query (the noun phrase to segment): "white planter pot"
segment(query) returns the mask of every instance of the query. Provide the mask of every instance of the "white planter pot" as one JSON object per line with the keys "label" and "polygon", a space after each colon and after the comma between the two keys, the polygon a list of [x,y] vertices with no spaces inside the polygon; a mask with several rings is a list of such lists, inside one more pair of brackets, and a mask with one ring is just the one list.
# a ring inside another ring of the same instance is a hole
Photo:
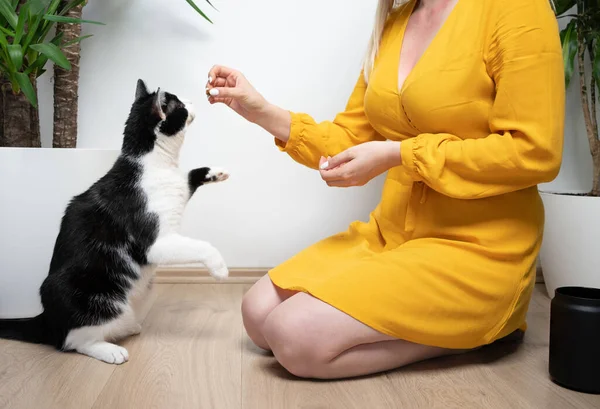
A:
{"label": "white planter pot", "polygon": [[41,310],[38,291],[42,282],[47,275],[55,241],[65,208],[72,197],[82,192],[109,170],[120,152],[115,150],[55,149],[27,148],[0,148],[0,318],[19,318],[37,315]]}
{"label": "white planter pot", "polygon": [[541,192],[545,208],[545,231],[540,256],[543,275],[548,294],[552,298],[556,289],[563,286],[579,286],[600,288],[600,197],[575,196]]}

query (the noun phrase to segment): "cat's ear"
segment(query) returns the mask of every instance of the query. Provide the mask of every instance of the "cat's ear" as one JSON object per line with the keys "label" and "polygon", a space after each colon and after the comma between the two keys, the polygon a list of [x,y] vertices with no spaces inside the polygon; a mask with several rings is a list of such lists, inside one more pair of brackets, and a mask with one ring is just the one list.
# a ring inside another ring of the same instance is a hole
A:
{"label": "cat's ear", "polygon": [[149,94],[148,90],[146,86],[146,85],[142,79],[138,79],[137,84],[136,91],[135,100],[139,100],[140,98],[147,97]]}
{"label": "cat's ear", "polygon": [[165,93],[158,88],[155,94],[153,106],[153,113],[158,116],[161,120],[165,120],[166,119],[166,115],[162,107],[164,105],[165,101]]}

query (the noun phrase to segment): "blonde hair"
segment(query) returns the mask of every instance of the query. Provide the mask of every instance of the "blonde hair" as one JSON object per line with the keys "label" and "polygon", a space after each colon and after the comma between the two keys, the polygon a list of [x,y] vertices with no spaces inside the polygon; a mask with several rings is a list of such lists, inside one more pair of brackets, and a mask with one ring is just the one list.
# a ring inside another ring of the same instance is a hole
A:
{"label": "blonde hair", "polygon": [[368,82],[369,77],[374,65],[375,59],[378,53],[380,44],[384,29],[386,23],[389,15],[394,8],[407,4],[411,0],[379,0],[376,12],[374,28],[372,32],[363,66],[363,70],[366,82]]}
{"label": "blonde hair", "polygon": [[[374,28],[369,42],[367,51],[363,66],[363,71],[366,83],[367,82],[373,68],[376,57],[378,53],[381,40],[386,23],[389,15],[394,9],[405,5],[412,0],[379,0],[376,12]],[[556,8],[554,0],[549,0],[551,6],[553,11],[556,12]]]}

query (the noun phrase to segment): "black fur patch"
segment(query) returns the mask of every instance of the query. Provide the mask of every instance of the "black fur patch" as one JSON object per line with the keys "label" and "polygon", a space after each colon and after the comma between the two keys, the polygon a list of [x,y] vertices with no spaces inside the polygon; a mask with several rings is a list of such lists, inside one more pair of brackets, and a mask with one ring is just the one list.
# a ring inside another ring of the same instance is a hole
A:
{"label": "black fur patch", "polygon": [[[183,103],[173,94],[166,92],[162,93],[158,92],[149,93],[146,88],[145,84],[140,80],[137,85],[136,98],[131,108],[129,117],[126,122],[122,147],[122,153],[132,156],[140,156],[152,151],[156,138],[155,129],[162,119],[161,112],[165,117],[160,126],[160,132],[167,136],[173,136],[182,130],[185,126],[189,114]],[[162,99],[159,104],[158,99]]]}
{"label": "black fur patch", "polygon": [[178,107],[173,109],[164,122],[163,121],[160,127],[160,132],[165,135],[169,136],[173,136],[179,132],[183,129],[188,118],[188,111],[183,107]]}
{"label": "black fur patch", "polygon": [[214,181],[214,178],[209,178],[208,175],[210,172],[211,168],[207,167],[201,167],[203,168],[192,169],[188,174],[188,182],[191,196],[197,189],[197,188],[207,183]]}

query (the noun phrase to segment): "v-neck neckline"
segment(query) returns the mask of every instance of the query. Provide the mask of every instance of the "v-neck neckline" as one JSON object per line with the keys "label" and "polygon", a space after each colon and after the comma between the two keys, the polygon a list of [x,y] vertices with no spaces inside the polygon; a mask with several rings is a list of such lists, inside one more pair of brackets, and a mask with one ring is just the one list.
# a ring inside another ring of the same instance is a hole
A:
{"label": "v-neck neckline", "polygon": [[395,66],[394,74],[395,72],[394,88],[396,93],[401,97],[405,91],[406,87],[414,73],[422,64],[421,63],[429,53],[444,30],[449,24],[454,15],[459,4],[463,0],[458,0],[452,7],[446,18],[435,34],[434,36],[405,78],[401,86],[399,83],[399,73],[402,51],[404,47],[404,40],[408,24],[411,16],[414,10],[418,0],[411,0],[410,6],[404,9],[400,10],[398,14],[395,18],[398,19],[406,13],[408,14],[400,29],[399,34],[395,43],[399,43],[399,47],[393,47],[396,51]]}

